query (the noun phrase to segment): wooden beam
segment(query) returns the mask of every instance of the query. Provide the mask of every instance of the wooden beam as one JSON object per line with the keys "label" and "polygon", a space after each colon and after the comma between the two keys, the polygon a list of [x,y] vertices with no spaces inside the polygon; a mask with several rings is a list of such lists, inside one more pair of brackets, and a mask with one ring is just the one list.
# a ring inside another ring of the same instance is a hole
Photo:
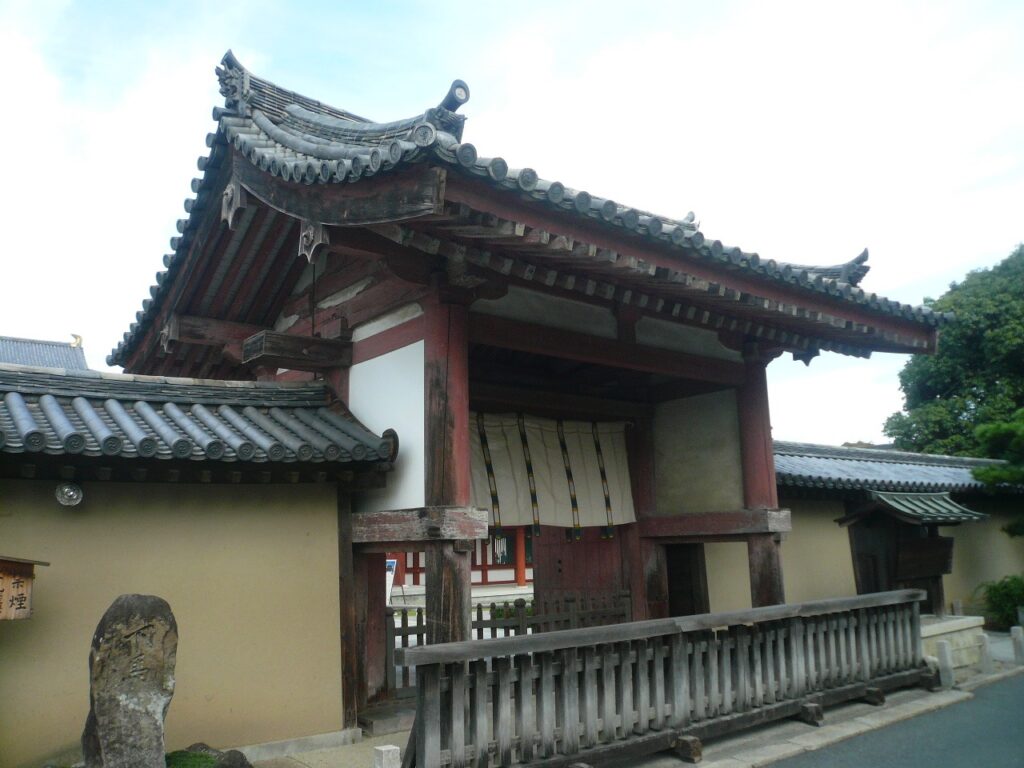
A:
{"label": "wooden beam", "polygon": [[488,535],[488,514],[486,510],[472,507],[434,506],[406,509],[356,513],[352,515],[353,543],[360,544],[387,542],[486,539]]}
{"label": "wooden beam", "polygon": [[246,339],[242,344],[242,359],[245,364],[285,368],[303,371],[312,371],[351,365],[352,355],[351,342],[347,340],[302,336],[263,330]]}
{"label": "wooden beam", "polygon": [[442,212],[446,179],[446,170],[425,165],[413,165],[373,178],[365,179],[358,184],[305,184],[285,181],[262,171],[236,151],[232,149],[233,175],[247,191],[266,205],[300,220],[329,225],[349,226],[399,221]]}
{"label": "wooden beam", "polygon": [[470,383],[470,398],[472,406],[478,410],[512,409],[541,414],[546,413],[558,414],[558,418],[577,418],[629,419],[653,416],[653,406],[647,403],[579,395],[571,393],[529,389],[474,381]]}
{"label": "wooden beam", "polygon": [[633,344],[550,327],[473,313],[470,321],[469,338],[471,343],[516,350],[583,362],[665,375],[680,378],[714,382],[737,387],[745,381],[745,370],[743,365],[734,362]]}
{"label": "wooden beam", "polygon": [[673,515],[641,518],[637,522],[641,537],[658,538],[671,538],[725,536],[743,536],[751,534],[779,533],[791,530],[791,518],[790,511],[786,509],[767,510],[763,509],[746,509],[733,511],[677,514]]}
{"label": "wooden beam", "polygon": [[265,329],[255,325],[195,316],[174,314],[170,318],[160,335],[166,351],[169,342],[177,342],[200,345],[221,346],[241,341]]}

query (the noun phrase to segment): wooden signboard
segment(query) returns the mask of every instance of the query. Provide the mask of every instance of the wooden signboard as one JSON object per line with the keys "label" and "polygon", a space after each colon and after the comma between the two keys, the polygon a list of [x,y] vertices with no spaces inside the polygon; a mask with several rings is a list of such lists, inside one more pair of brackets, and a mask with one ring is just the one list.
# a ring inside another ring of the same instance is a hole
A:
{"label": "wooden signboard", "polygon": [[31,609],[32,587],[34,579],[34,566],[39,565],[49,565],[45,562],[4,557],[0,556],[0,620],[28,619],[31,615]]}
{"label": "wooden signboard", "polygon": [[948,537],[906,539],[899,542],[895,579],[899,581],[936,577],[951,573],[952,569],[953,539]]}

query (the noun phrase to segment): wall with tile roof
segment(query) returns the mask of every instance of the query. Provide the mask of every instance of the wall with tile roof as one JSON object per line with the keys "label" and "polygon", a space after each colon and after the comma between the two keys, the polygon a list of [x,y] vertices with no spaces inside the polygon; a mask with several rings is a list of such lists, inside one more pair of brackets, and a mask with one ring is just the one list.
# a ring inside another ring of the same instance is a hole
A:
{"label": "wall with tile roof", "polygon": [[158,594],[168,600],[176,616],[180,634],[176,672],[177,686],[167,720],[167,747],[175,750],[200,740],[223,747],[337,731],[341,728],[338,588],[338,569],[335,495],[333,485],[147,485],[143,494],[137,484],[87,483],[81,505],[62,508],[54,498],[54,482],[0,480],[0,538],[3,554],[49,561],[51,566],[37,568],[32,618],[0,626],[0,654],[4,695],[0,697],[0,722],[19,725],[0,728],[0,765],[20,765],[78,742],[88,705],[87,653],[92,633],[101,615],[118,594],[134,592]]}

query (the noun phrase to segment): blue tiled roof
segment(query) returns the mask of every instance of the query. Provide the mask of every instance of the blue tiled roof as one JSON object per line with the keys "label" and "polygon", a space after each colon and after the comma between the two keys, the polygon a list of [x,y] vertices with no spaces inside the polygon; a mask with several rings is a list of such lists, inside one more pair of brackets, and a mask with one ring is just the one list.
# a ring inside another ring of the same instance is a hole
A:
{"label": "blue tiled roof", "polygon": [[0,336],[0,363],[75,370],[88,370],[83,348],[78,344]]}
{"label": "blue tiled roof", "polygon": [[782,486],[830,489],[932,492],[950,491],[957,492],[981,490],[985,486],[971,475],[973,468],[1001,463],[995,460],[922,454],[887,450],[837,447],[812,444],[774,441],[774,452],[777,483]]}

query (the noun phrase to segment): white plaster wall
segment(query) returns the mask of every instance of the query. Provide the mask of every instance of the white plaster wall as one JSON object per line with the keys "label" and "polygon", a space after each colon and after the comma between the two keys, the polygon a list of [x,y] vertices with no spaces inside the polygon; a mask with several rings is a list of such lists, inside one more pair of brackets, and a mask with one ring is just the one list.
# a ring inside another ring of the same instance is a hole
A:
{"label": "white plaster wall", "polygon": [[356,511],[374,511],[382,509],[398,509],[424,506],[425,496],[424,401],[424,341],[417,342],[351,367],[349,377],[349,408],[368,428],[378,434],[389,428],[395,429],[399,438],[399,451],[394,470],[387,478],[387,488],[358,494],[353,504]]}

